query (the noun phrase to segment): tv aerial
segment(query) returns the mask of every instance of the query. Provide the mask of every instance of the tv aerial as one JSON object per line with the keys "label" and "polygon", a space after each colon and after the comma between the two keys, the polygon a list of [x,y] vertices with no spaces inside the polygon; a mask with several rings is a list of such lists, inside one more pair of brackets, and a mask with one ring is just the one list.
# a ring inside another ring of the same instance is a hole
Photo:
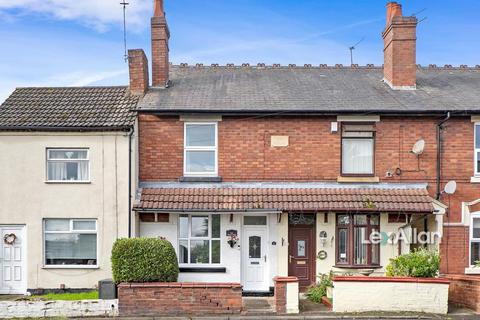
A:
{"label": "tv aerial", "polygon": [[357,46],[365,40],[365,37],[361,37],[363,38],[360,40],[352,46],[349,47],[350,52],[351,64],[352,65],[354,64],[353,55],[353,50],[355,50]]}
{"label": "tv aerial", "polygon": [[128,61],[127,44],[126,25],[126,6],[130,5],[129,4],[126,0],[121,0],[123,1],[119,4],[123,6],[123,33],[124,51],[124,59],[126,63]]}

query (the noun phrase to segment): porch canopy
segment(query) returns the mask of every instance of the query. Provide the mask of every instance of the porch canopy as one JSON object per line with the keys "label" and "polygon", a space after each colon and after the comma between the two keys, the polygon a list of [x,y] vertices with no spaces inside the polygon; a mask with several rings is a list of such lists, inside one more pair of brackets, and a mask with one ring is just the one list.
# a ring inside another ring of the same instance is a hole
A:
{"label": "porch canopy", "polygon": [[336,184],[332,187],[326,185],[319,187],[315,184],[300,183],[286,184],[251,184],[218,184],[198,186],[194,184],[168,183],[155,186],[147,185],[139,190],[140,197],[133,207],[137,211],[229,212],[262,211],[270,211],[274,212],[287,211],[366,212],[385,212],[422,214],[433,213],[434,209],[432,203],[433,199],[429,196],[425,185],[412,184],[406,185],[385,184],[362,186],[342,186]]}

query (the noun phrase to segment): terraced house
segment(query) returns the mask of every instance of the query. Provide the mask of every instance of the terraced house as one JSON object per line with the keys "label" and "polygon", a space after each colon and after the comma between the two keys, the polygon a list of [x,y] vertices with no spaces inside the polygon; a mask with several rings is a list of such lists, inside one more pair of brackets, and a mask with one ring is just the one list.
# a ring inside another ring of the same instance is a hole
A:
{"label": "terraced house", "polygon": [[[152,21],[152,83],[150,87],[147,58],[141,49],[129,51],[130,89],[141,97],[138,107],[139,135],[139,187],[133,209],[138,220],[135,237],[166,237],[176,248],[180,265],[180,281],[237,281],[242,283],[244,292],[267,293],[272,290],[274,276],[297,275],[303,288],[313,283],[317,274],[332,271],[383,275],[390,258],[422,245],[414,235],[419,232],[436,233],[426,245],[441,248],[442,260],[441,271],[460,281],[478,283],[478,268],[473,267],[479,258],[478,232],[480,220],[479,191],[480,117],[480,68],[421,66],[416,65],[417,18],[403,16],[401,6],[394,2],[387,5],[386,26],[382,34],[384,42],[384,66],[267,66],[263,65],[170,65],[168,43],[170,35],[161,0],[156,0]],[[385,240],[378,243],[364,241],[378,231]],[[399,236],[402,232],[413,235],[406,238]],[[452,297],[468,294],[456,291]]]}
{"label": "terraced house", "polygon": [[389,259],[424,245],[441,250],[441,272],[451,279],[451,300],[480,310],[480,199],[480,67],[420,66],[416,64],[417,18],[404,16],[400,5],[394,2],[387,4],[383,66],[269,65],[172,65],[169,61],[169,29],[161,0],[156,0],[150,29],[152,34],[151,81],[147,56],[141,49],[129,50],[130,88],[28,88],[16,90],[0,108],[0,164],[2,175],[0,183],[0,228],[4,237],[0,293],[19,293],[40,288],[86,288],[109,276],[109,256],[112,243],[118,237],[164,237],[174,245],[180,265],[180,281],[240,282],[245,293],[270,294],[275,276],[297,276],[302,290],[316,281],[317,274],[330,272],[383,275]]}
{"label": "terraced house", "polygon": [[1,167],[0,198],[0,230],[2,238],[0,246],[0,294],[23,294],[29,291],[34,293],[46,289],[94,288],[99,280],[111,277],[110,262],[110,253],[113,242],[120,237],[128,237],[128,218],[130,210],[129,192],[134,185],[135,143],[135,114],[130,111],[136,107],[139,98],[129,94],[127,87],[77,88],[17,88],[0,107],[0,163]]}

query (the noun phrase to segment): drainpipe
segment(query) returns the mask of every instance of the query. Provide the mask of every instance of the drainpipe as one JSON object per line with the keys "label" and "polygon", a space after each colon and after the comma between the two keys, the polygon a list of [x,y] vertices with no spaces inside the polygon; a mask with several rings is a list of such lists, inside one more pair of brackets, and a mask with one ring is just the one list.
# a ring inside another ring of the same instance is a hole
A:
{"label": "drainpipe", "polygon": [[450,119],[452,113],[448,112],[447,111],[446,117],[437,124],[437,162],[436,183],[436,187],[437,191],[436,194],[436,199],[439,200],[441,195],[440,185],[441,181],[441,163],[442,141],[442,137],[441,133],[443,124]]}
{"label": "drainpipe", "polygon": [[128,238],[131,238],[132,230],[132,212],[131,208],[132,200],[132,139],[134,132],[134,128],[133,126],[130,130],[129,135],[129,146],[128,151],[129,149],[128,162]]}

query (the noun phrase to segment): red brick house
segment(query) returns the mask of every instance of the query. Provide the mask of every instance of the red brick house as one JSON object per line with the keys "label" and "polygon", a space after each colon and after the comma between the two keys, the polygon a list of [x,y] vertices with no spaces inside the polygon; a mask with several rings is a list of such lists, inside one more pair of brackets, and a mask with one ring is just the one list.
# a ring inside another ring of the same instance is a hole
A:
{"label": "red brick house", "polygon": [[[139,188],[134,207],[136,236],[163,236],[170,240],[176,248],[180,264],[182,281],[239,281],[246,291],[269,292],[274,276],[296,275],[304,287],[314,282],[316,274],[330,271],[383,274],[390,258],[419,246],[412,238],[402,240],[398,234],[423,231],[440,233],[428,246],[440,248],[442,257],[441,273],[452,275],[452,299],[460,304],[462,295],[472,297],[462,302],[478,309],[480,268],[475,267],[480,255],[480,67],[416,66],[416,17],[403,17],[401,5],[388,3],[386,27],[382,34],[384,42],[384,66],[287,66],[258,64],[237,66],[170,65],[168,55],[168,42],[170,35],[161,0],[156,0],[152,22],[152,83],[150,87],[147,58],[142,50],[129,50],[130,88],[133,93],[142,96],[138,109],[139,143]],[[365,242],[375,231],[388,235],[388,240],[378,244]],[[447,181],[457,181],[456,193],[450,195],[442,192]],[[461,281],[470,284],[457,286]]]}

